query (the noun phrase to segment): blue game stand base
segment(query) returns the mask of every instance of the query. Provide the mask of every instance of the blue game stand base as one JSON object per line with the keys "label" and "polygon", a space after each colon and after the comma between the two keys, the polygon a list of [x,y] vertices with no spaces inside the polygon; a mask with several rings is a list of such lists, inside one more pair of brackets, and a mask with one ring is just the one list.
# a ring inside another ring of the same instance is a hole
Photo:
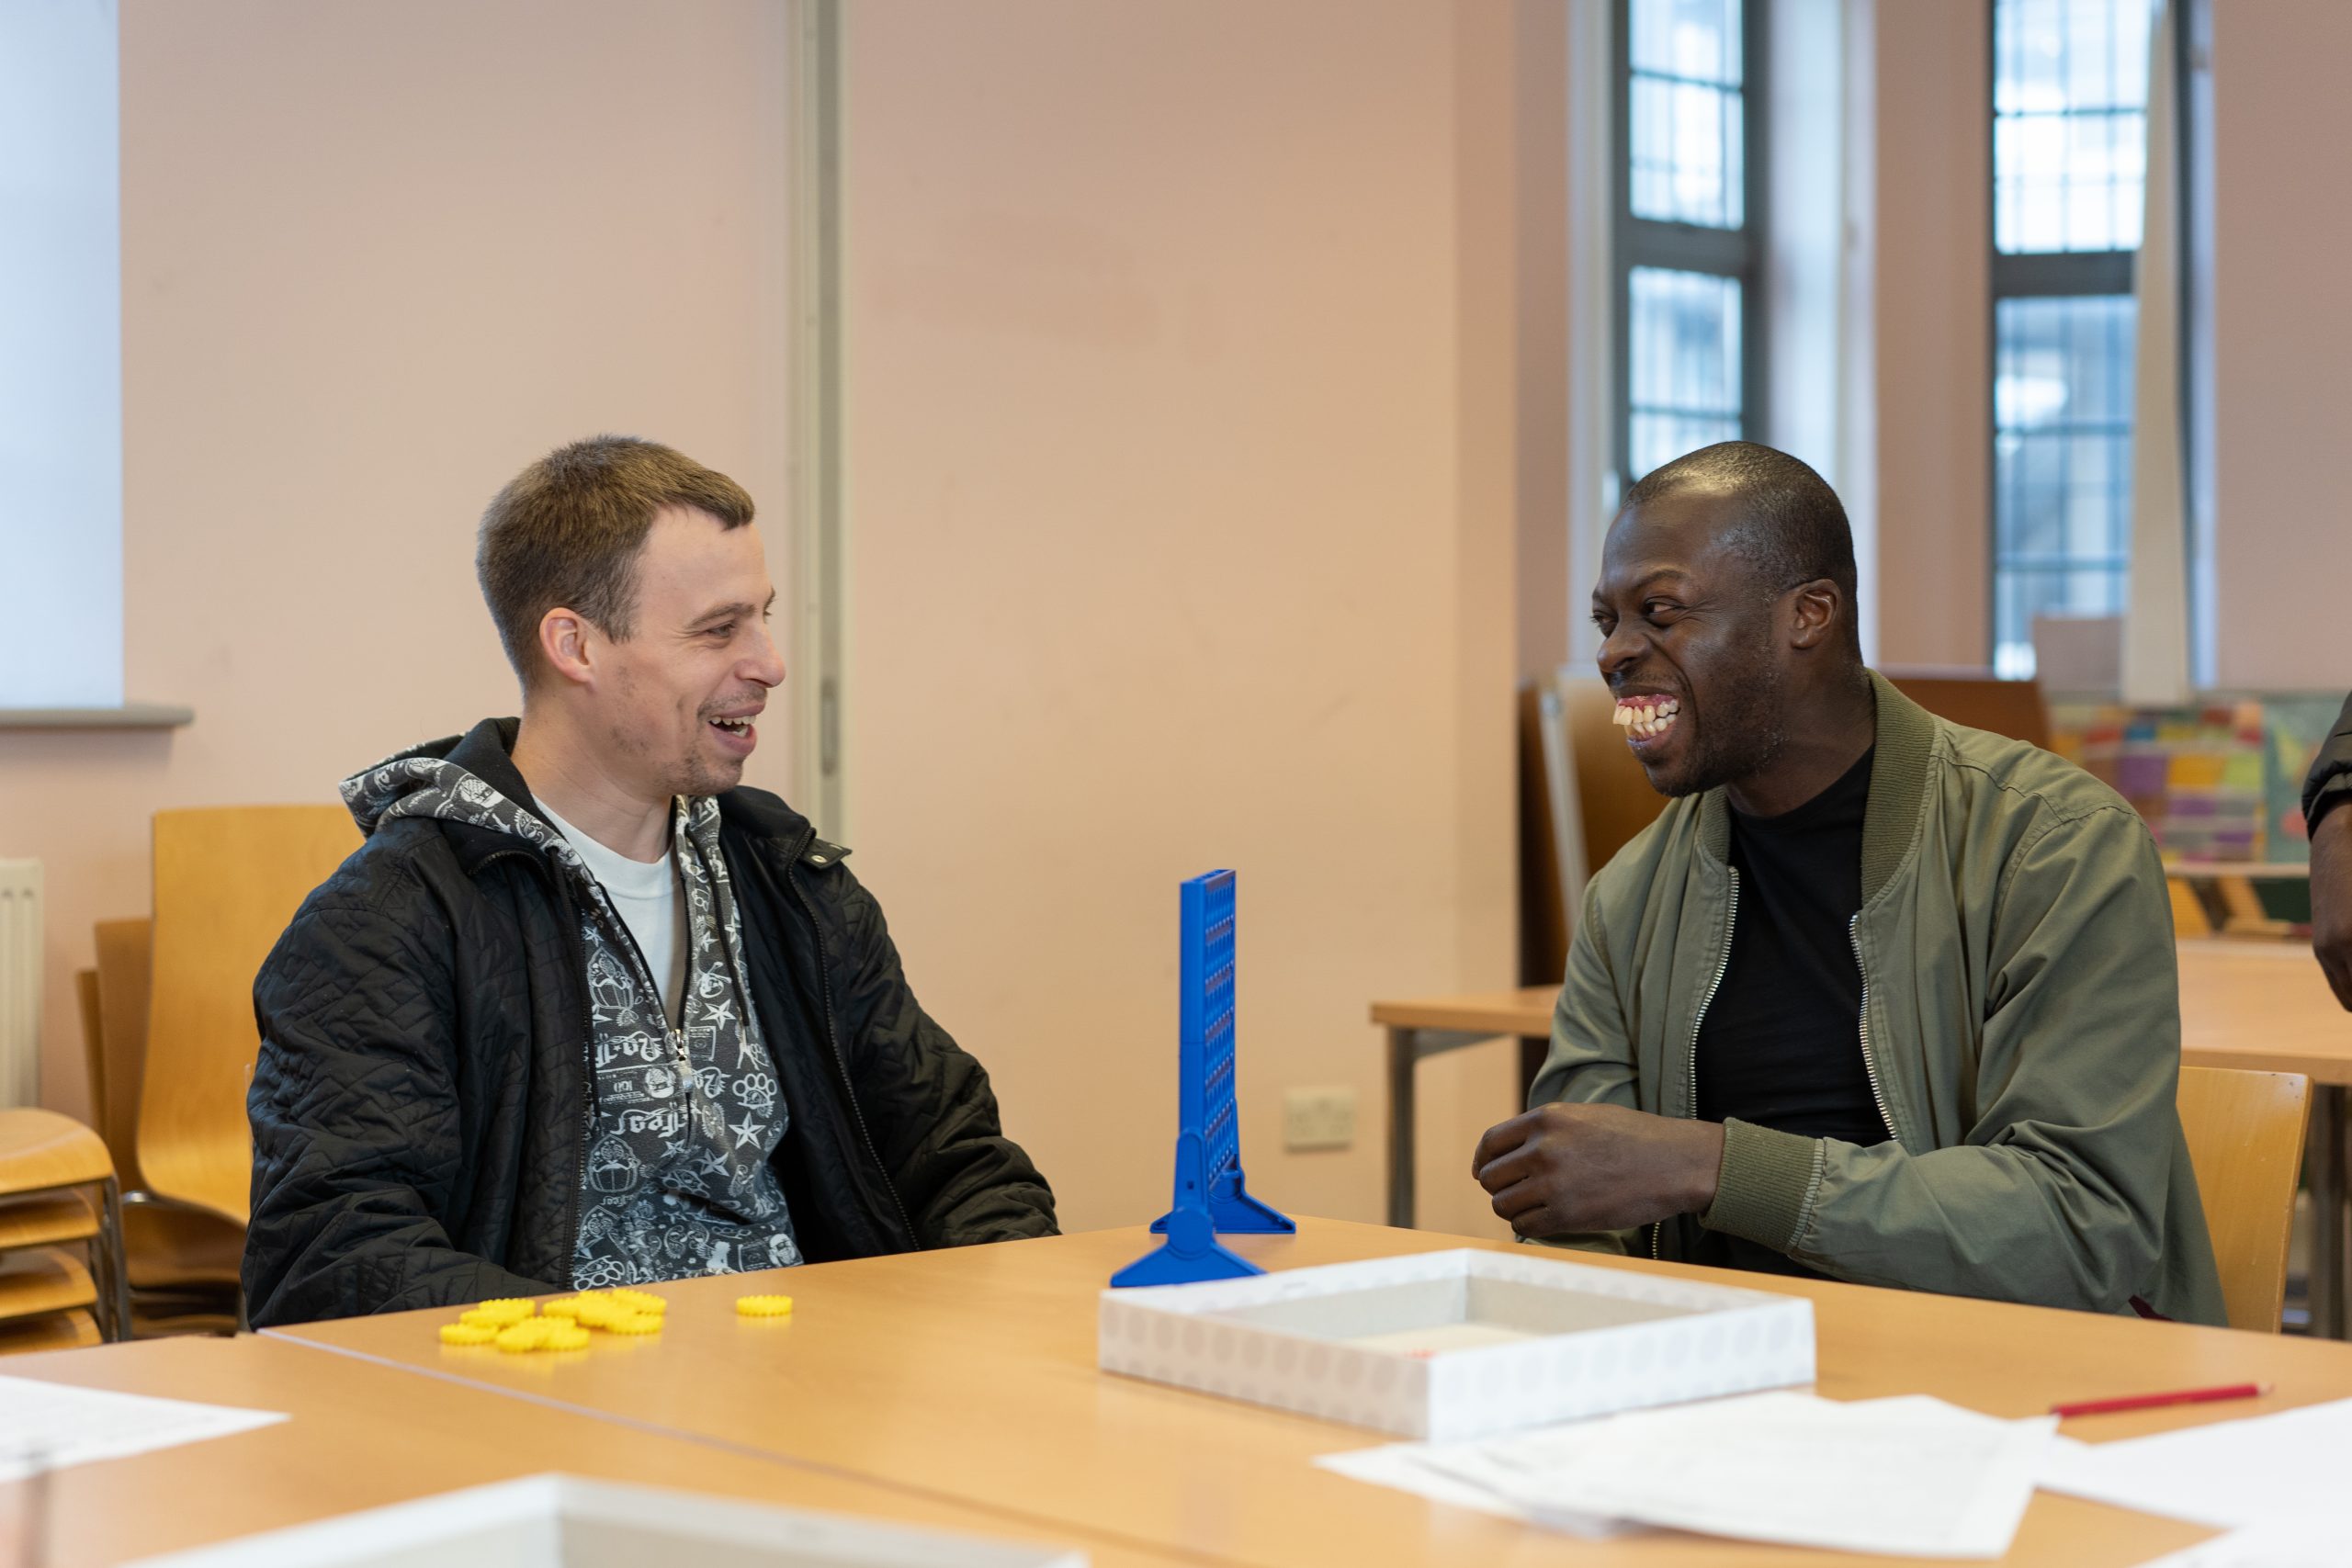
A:
{"label": "blue game stand base", "polygon": [[[1176,1207],[1151,1228],[1168,1237],[1161,1247],[1112,1275],[1112,1288],[1184,1283],[1261,1274],[1263,1270],[1219,1244],[1204,1193],[1204,1147],[1198,1134],[1180,1134],[1176,1149]],[[1276,1214],[1285,1229],[1295,1229],[1285,1217]]]}
{"label": "blue game stand base", "polygon": [[[1226,1234],[1295,1234],[1295,1221],[1247,1192],[1242,1172],[1237,1169],[1213,1182],[1207,1208],[1214,1231]],[[1174,1211],[1154,1221],[1149,1228],[1153,1234],[1166,1234]]]}

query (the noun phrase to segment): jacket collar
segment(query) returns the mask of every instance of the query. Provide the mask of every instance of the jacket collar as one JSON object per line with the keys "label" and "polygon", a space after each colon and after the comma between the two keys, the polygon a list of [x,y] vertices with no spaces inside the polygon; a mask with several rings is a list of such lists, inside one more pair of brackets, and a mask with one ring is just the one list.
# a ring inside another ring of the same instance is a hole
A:
{"label": "jacket collar", "polygon": [[[717,796],[723,830],[749,835],[752,840],[783,845],[785,859],[802,859],[821,871],[850,853],[847,848],[818,837],[809,820],[769,791],[740,786]],[[539,809],[510,754],[519,732],[519,718],[484,718],[464,736],[418,749],[442,756],[487,783],[509,799],[537,814]],[[453,823],[446,825],[469,874],[487,855],[514,846],[505,835]]]}
{"label": "jacket collar", "polygon": [[[1875,748],[1869,796],[1865,808],[1861,850],[1861,897],[1865,907],[1891,882],[1917,837],[1938,720],[1873,670],[1869,673],[1875,699]],[[1699,803],[1699,840],[1704,853],[1720,866],[1729,860],[1729,812],[1726,792],[1720,787],[1705,792]]]}

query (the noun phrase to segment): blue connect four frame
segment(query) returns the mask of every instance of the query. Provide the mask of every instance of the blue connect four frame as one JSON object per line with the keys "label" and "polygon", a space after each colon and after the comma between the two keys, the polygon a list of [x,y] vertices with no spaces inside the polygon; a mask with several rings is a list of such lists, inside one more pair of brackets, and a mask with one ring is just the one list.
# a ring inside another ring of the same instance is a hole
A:
{"label": "blue connect four frame", "polygon": [[1182,883],[1180,952],[1180,1130],[1176,1144],[1173,1207],[1150,1228],[1167,1237],[1162,1247],[1112,1276],[1113,1287],[1177,1283],[1261,1273],[1261,1269],[1217,1243],[1216,1233],[1287,1234],[1295,1231],[1294,1221],[1248,1193],[1238,1155],[1235,1022],[1237,931],[1235,874],[1222,870]]}

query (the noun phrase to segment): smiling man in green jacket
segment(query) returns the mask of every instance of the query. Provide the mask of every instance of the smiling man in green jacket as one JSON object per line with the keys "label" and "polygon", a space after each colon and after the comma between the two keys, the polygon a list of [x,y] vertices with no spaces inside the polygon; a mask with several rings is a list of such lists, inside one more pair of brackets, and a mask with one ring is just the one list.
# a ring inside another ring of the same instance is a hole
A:
{"label": "smiling man in green jacket", "polygon": [[1863,666],[1855,624],[1852,539],[1838,499],[1810,468],[1770,447],[1726,442],[1667,464],[1634,486],[1609,535],[1593,614],[1604,637],[1599,659],[1635,757],[1670,805],[1589,883],[1532,1109],[1488,1131],[1473,1159],[1496,1212],[1525,1236],[1753,1269],[2212,1324],[2225,1320],[2213,1257],[2175,1106],[2180,1044],[2176,961],[2164,874],[2147,829],[2112,790],[2045,750],[1938,720]]}

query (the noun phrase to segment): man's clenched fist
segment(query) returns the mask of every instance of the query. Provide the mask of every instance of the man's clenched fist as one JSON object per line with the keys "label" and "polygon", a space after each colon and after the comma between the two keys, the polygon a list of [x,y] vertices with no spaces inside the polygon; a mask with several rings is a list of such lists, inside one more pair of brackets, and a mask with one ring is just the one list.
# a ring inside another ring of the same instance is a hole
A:
{"label": "man's clenched fist", "polygon": [[1662,1117],[1611,1104],[1554,1102],[1537,1108],[1487,1130],[1474,1154],[1474,1175],[1492,1198],[1493,1210],[1522,1235],[1537,1237],[1565,1233],[1618,1230],[1704,1209],[1714,1200],[1724,1134],[1721,1123]]}

